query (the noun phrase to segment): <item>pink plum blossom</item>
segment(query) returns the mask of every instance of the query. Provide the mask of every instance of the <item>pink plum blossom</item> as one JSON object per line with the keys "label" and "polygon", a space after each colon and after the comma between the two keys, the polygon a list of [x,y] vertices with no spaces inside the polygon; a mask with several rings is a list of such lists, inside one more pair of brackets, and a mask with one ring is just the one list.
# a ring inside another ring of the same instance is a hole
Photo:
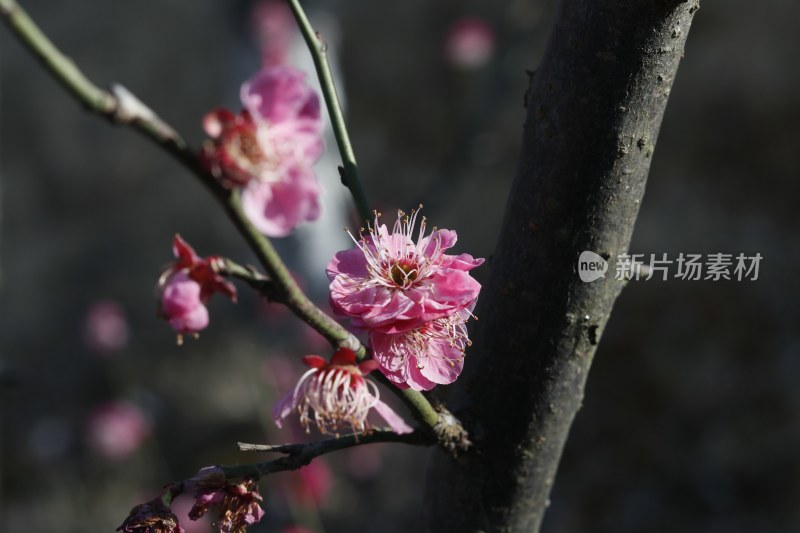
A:
{"label": "pink plum blossom", "polygon": [[173,243],[173,252],[177,260],[162,273],[159,281],[160,295],[160,314],[178,334],[179,344],[182,340],[182,334],[195,334],[209,325],[209,314],[205,304],[214,293],[221,293],[236,301],[236,288],[218,273],[221,267],[221,259],[215,256],[202,259],[196,254],[192,247],[176,234]]}
{"label": "pink plum blossom", "polygon": [[292,38],[297,34],[297,26],[293,15],[287,3],[281,0],[263,0],[256,3],[251,13],[251,21],[261,54],[263,66],[267,67],[285,64],[288,57]]}
{"label": "pink plum blossom", "polygon": [[470,254],[450,255],[443,253],[457,242],[456,232],[448,229],[435,230],[429,235],[425,236],[426,222],[422,217],[416,241],[413,235],[419,211],[412,211],[410,217],[399,211],[392,233],[375,218],[375,228],[369,228],[369,234],[356,241],[357,248],[338,252],[327,266],[327,274],[330,281],[330,300],[334,312],[351,318],[352,327],[389,334],[416,329],[433,320],[450,316],[473,305],[480,290],[480,285],[468,272],[483,263],[483,259],[474,258]]}
{"label": "pink plum blossom", "polygon": [[147,437],[151,434],[152,429],[151,422],[137,406],[127,401],[116,401],[103,404],[91,411],[88,419],[86,431],[87,440],[90,447],[98,453],[112,460],[121,460],[128,457],[138,450]]}
{"label": "pink plum blossom", "polygon": [[189,277],[186,272],[180,271],[168,278],[162,290],[161,303],[161,311],[173,329],[180,333],[194,333],[206,328],[209,322],[209,313],[201,298],[201,285]]}
{"label": "pink plum blossom", "polygon": [[212,140],[206,143],[201,153],[201,158],[212,173],[218,177],[226,187],[242,187],[242,201],[245,213],[258,230],[272,237],[286,237],[299,224],[317,219],[320,214],[319,196],[321,191],[312,166],[323,153],[322,122],[318,95],[305,82],[305,73],[287,66],[264,68],[242,85],[240,97],[244,109],[237,116],[225,109],[214,110],[204,117],[204,129]]}
{"label": "pink plum blossom", "polygon": [[463,369],[465,348],[470,344],[466,324],[471,315],[471,307],[459,311],[450,316],[432,320],[415,329],[392,334],[387,334],[376,331],[370,332],[370,338],[373,356],[378,363],[381,372],[400,388],[411,388],[415,390],[430,390],[438,384],[449,384],[455,381]]}
{"label": "pink plum blossom", "polygon": [[177,518],[159,497],[149,502],[135,506],[123,523],[115,530],[124,533],[184,533],[184,529],[180,525]]}
{"label": "pink plum blossom", "polygon": [[99,355],[110,356],[120,351],[127,345],[129,338],[129,328],[124,309],[119,304],[112,300],[101,300],[93,303],[87,313],[84,334],[85,342],[90,349]]}
{"label": "pink plum blossom", "polygon": [[481,67],[489,61],[494,51],[495,38],[493,29],[485,20],[475,17],[465,17],[454,22],[448,30],[445,45],[445,57],[455,67],[465,69],[473,69]]}
{"label": "pink plum blossom", "polygon": [[336,434],[348,429],[354,432],[366,432],[371,427],[367,421],[368,415],[373,408],[389,425],[396,433],[408,433],[413,430],[386,404],[380,400],[377,385],[364,377],[378,365],[373,359],[357,364],[355,354],[351,349],[341,348],[332,357],[330,363],[318,355],[308,355],[303,358],[304,363],[311,368],[300,379],[294,389],[277,403],[273,410],[273,417],[277,426],[282,427],[284,421],[294,412],[299,414],[301,423],[308,432],[312,421],[322,433],[332,433]]}
{"label": "pink plum blossom", "polygon": [[285,484],[288,491],[292,498],[292,504],[298,504],[307,507],[313,508],[321,506],[328,498],[334,483],[334,475],[330,467],[322,457],[318,457],[307,465],[301,468],[286,479]]}

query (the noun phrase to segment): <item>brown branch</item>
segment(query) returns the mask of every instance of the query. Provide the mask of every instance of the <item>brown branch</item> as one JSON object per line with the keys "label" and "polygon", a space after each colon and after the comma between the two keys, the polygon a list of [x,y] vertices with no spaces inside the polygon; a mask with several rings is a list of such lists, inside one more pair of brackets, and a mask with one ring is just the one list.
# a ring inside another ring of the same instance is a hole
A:
{"label": "brown branch", "polygon": [[282,453],[287,456],[273,460],[259,463],[230,466],[219,466],[225,473],[227,479],[232,480],[242,478],[257,478],[280,471],[295,470],[308,464],[315,458],[322,455],[340,450],[368,444],[392,442],[414,445],[431,445],[437,442],[428,435],[419,431],[406,434],[400,434],[386,430],[374,430],[366,434],[354,434],[303,444],[260,445],[256,444],[238,443],[239,449],[243,451]]}
{"label": "brown branch", "polygon": [[588,249],[608,258],[627,252],[667,100],[698,0],[562,0],[544,57],[535,74],[527,98],[527,114],[518,169],[511,190],[489,280],[483,292],[470,364],[454,389],[455,412],[461,413],[474,442],[474,449],[456,460],[438,453],[428,484],[428,528],[433,531],[539,531],[569,428],[582,401],[586,377],[600,336],[625,281],[610,276],[590,283],[581,282],[575,270],[580,253]]}

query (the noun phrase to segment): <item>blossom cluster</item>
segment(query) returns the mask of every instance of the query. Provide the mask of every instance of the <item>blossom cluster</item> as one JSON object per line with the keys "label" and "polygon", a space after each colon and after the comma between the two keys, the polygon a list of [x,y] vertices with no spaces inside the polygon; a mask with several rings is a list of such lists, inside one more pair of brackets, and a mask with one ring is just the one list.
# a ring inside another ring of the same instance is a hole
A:
{"label": "blossom cluster", "polygon": [[212,525],[219,533],[244,533],[247,527],[260,521],[265,514],[260,505],[262,499],[255,481],[250,479],[234,482],[227,481],[223,471],[218,467],[205,467],[190,479],[178,484],[168,486],[160,496],[148,502],[135,506],[123,523],[116,530],[125,533],[181,533],[185,531],[181,526],[178,518],[170,509],[171,501],[181,493],[188,493],[196,500],[189,512],[189,518],[195,522],[207,514],[212,515]]}
{"label": "blossom cluster", "polygon": [[426,219],[422,217],[415,237],[419,210],[408,215],[400,211],[391,233],[376,214],[374,227],[355,241],[357,247],[337,253],[327,267],[331,305],[337,314],[350,318],[352,327],[368,334],[374,358],[383,374],[398,387],[428,391],[438,384],[450,384],[459,376],[463,367],[465,349],[470,343],[465,323],[471,317],[481,286],[468,272],[483,263],[483,259],[475,258],[468,254],[451,255],[444,252],[455,245],[457,238],[456,232],[448,229],[436,229],[426,236]]}
{"label": "blossom cluster", "polygon": [[[295,416],[307,433],[313,425],[323,434],[364,433],[373,430],[369,417],[374,413],[396,433],[409,433],[414,430],[380,398],[379,388],[367,375],[377,369],[397,388],[421,391],[454,382],[463,371],[465,352],[470,343],[466,325],[473,314],[481,286],[469,273],[485,261],[465,253],[456,255],[447,253],[458,241],[455,230],[428,228],[425,218],[416,209],[409,214],[400,211],[391,231],[376,212],[374,224],[352,238],[356,247],[336,253],[327,266],[331,307],[337,315],[349,319],[351,331],[365,337],[373,357],[359,361],[354,350],[341,346],[329,360],[314,354],[302,358],[308,369],[273,409],[274,422],[280,427]],[[254,227],[270,237],[286,237],[301,223],[315,219],[320,215],[319,186],[312,167],[323,151],[319,97],[305,84],[303,74],[287,66],[266,67],[241,87],[242,110],[237,113],[217,108],[204,117],[204,128],[210,139],[202,146],[200,163],[227,189],[240,194],[243,211]],[[167,487],[161,497],[134,508],[119,529],[125,533],[181,533],[183,529],[169,507],[176,494],[189,493],[196,499],[188,517],[194,521],[207,514],[214,517],[214,526],[221,532],[241,532],[262,518],[261,498],[254,480],[230,482],[219,467],[208,467],[186,482]],[[159,278],[159,313],[179,335],[195,334],[209,325],[208,299],[218,292],[236,301],[236,288],[223,276],[230,273],[225,259],[214,256],[202,258],[177,234],[172,242],[175,259]]]}

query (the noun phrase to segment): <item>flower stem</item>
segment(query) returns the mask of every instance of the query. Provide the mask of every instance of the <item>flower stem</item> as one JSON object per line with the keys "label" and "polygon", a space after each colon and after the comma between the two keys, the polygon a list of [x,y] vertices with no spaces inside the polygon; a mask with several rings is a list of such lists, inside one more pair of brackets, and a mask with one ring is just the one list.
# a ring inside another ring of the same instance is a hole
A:
{"label": "flower stem", "polygon": [[288,0],[293,13],[311,54],[320,83],[321,89],[333,128],[334,134],[343,163],[341,176],[343,184],[350,190],[360,218],[365,222],[369,222],[373,215],[362,183],[359,177],[358,167],[353,149],[345,123],[340,103],[327,58],[327,45],[323,40],[320,34],[314,30],[298,0]]}

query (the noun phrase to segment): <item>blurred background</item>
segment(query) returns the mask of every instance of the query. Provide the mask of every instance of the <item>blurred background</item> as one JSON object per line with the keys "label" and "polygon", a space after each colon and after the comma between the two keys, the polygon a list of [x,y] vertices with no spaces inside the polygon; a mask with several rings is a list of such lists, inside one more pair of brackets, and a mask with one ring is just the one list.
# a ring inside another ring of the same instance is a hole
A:
{"label": "blurred background", "polygon": [[[271,406],[302,370],[299,355],[329,352],[320,336],[242,287],[236,306],[220,297],[211,301],[212,324],[197,340],[178,347],[171,329],[156,317],[155,279],[171,258],[170,240],[177,231],[203,255],[223,254],[244,263],[256,261],[207,192],[174,161],[139,136],[83,112],[2,27],[0,34],[0,453],[0,531],[75,532],[114,530],[132,506],[154,496],[164,483],[191,476],[200,466],[260,459],[236,452],[235,441],[280,442],[303,437],[296,427],[279,432],[270,419]],[[800,532],[800,346],[797,273],[800,262],[797,207],[800,106],[798,4],[787,0],[743,1],[705,2],[696,16],[662,128],[632,248],[635,253],[759,253],[764,257],[757,282],[643,281],[631,283],[621,297],[598,350],[583,407],[576,419],[544,526],[546,532]],[[371,201],[386,214],[424,204],[429,223],[459,232],[458,251],[486,257],[492,253],[519,147],[528,70],[537,68],[556,4],[551,0],[356,2],[306,2],[313,22],[322,30],[336,62],[353,141]],[[56,43],[99,85],[121,82],[196,145],[202,140],[201,116],[215,106],[238,106],[238,86],[281,46],[294,65],[310,64],[280,4],[202,0],[76,1],[29,0],[22,3]],[[267,516],[253,531],[407,531],[419,522],[427,451],[378,444],[325,457],[302,470],[261,481]],[[346,247],[347,199],[335,173],[336,150],[329,140],[330,159],[316,168],[326,188],[326,220],[279,244],[294,272],[317,300],[325,301],[324,266],[334,250]],[[210,531],[208,524],[182,522],[189,532]],[[191,502],[178,500],[178,511],[186,512]]]}

